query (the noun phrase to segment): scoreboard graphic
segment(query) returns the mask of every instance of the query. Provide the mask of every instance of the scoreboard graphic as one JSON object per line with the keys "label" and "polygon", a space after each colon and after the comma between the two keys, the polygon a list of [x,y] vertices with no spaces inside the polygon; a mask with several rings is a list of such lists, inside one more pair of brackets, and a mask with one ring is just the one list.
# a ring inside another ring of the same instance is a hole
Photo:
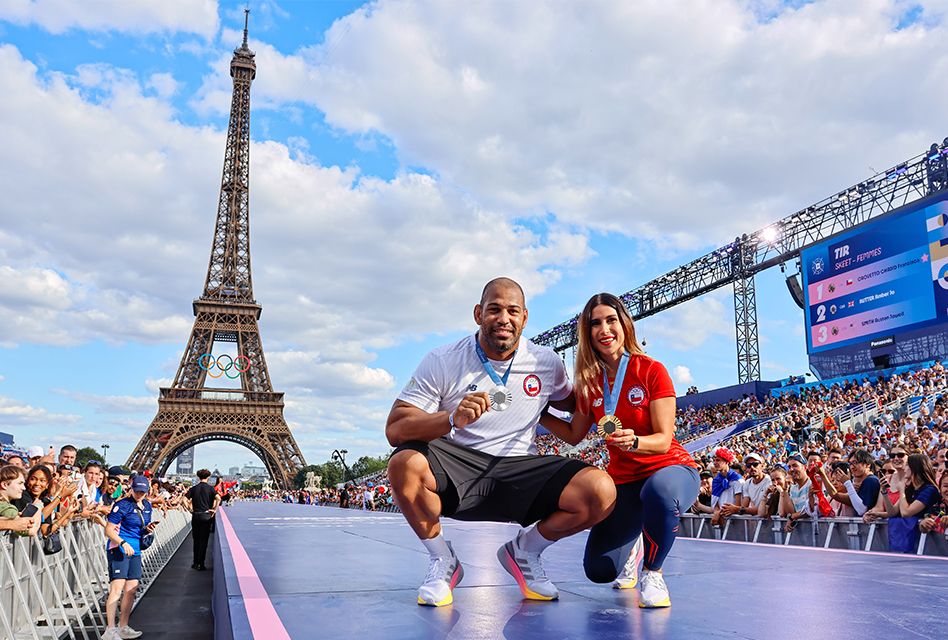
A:
{"label": "scoreboard graphic", "polygon": [[801,252],[804,278],[806,328],[808,353],[813,354],[887,336],[948,320],[948,196],[912,206]]}

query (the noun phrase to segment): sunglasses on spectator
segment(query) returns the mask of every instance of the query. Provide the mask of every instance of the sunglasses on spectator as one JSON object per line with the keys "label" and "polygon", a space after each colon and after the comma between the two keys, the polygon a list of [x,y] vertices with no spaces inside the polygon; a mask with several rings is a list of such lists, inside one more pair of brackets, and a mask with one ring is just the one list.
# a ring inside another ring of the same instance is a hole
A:
{"label": "sunglasses on spectator", "polygon": [[759,465],[759,462],[755,461],[749,461],[745,463],[746,468],[747,467],[755,467]]}
{"label": "sunglasses on spectator", "polygon": [[896,458],[903,458],[907,456],[907,454],[905,453],[891,453],[890,452],[889,457],[893,459]]}
{"label": "sunglasses on spectator", "polygon": [[895,473],[895,470],[893,469],[883,469],[884,473],[888,474],[892,474]]}

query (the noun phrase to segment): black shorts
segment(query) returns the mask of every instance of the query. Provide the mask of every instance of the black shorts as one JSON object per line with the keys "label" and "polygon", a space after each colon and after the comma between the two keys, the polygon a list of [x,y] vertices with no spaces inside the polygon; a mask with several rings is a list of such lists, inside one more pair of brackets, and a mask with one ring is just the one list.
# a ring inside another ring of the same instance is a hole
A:
{"label": "black shorts", "polygon": [[590,465],[578,460],[556,456],[527,455],[506,457],[496,457],[469,447],[440,438],[431,442],[409,441],[399,446],[394,453],[407,449],[417,451],[425,455],[437,483],[437,493],[441,501],[443,516],[468,521],[516,522],[525,527],[546,517],[559,510],[559,500],[561,493],[576,473]]}

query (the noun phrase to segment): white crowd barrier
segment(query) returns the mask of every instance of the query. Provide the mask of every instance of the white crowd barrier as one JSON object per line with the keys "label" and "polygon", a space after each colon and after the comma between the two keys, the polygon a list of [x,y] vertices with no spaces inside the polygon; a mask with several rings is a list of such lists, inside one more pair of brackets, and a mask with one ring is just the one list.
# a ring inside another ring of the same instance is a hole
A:
{"label": "white crowd barrier", "polygon": [[[786,519],[777,517],[764,519],[753,516],[730,516],[721,527],[711,526],[711,514],[689,514],[682,514],[678,536],[683,537],[795,546],[823,547],[829,549],[842,549],[885,552],[889,552],[887,520],[882,517],[871,523],[864,523],[861,518],[836,518],[800,519],[791,532],[785,532]],[[918,555],[948,556],[948,535],[938,533],[922,534],[917,551]]]}
{"label": "white crowd barrier", "polygon": [[[0,637],[4,640],[32,640],[68,638],[99,639],[105,627],[105,603],[109,588],[104,528],[87,520],[75,520],[59,531],[63,551],[50,555],[43,554],[41,538],[5,535],[0,541]],[[142,554],[143,574],[136,597],[136,603],[145,593],[190,531],[190,515],[180,510],[170,510],[165,517],[157,508],[152,518],[160,524],[155,531],[155,543]]]}

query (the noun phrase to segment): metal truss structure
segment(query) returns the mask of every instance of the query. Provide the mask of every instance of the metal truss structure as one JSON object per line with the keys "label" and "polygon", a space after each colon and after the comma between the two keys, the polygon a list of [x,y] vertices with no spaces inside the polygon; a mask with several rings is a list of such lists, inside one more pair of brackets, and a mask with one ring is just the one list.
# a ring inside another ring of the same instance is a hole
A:
{"label": "metal truss structure", "polygon": [[[798,257],[801,250],[887,214],[898,208],[922,198],[942,192],[948,187],[948,137],[939,145],[934,143],[928,151],[753,233],[742,235],[729,244],[675,269],[620,296],[634,319],[645,318],[730,284],[734,286],[739,379],[741,383],[759,379],[760,373],[756,313],[753,279],[755,274]],[[577,343],[578,315],[534,337],[533,342],[563,352]]]}
{"label": "metal truss structure", "polygon": [[[262,308],[254,301],[250,264],[249,227],[250,89],[256,70],[254,54],[248,47],[246,20],[243,45],[235,50],[231,65],[234,86],[217,219],[205,287],[202,296],[193,302],[194,325],[172,386],[160,389],[158,413],[128,460],[127,467],[140,471],[148,470],[163,476],[173,460],[195,444],[212,440],[224,440],[241,444],[252,451],[263,461],[276,485],[289,489],[297,471],[305,466],[305,461],[283,417],[283,393],[273,392],[257,324]],[[239,372],[240,390],[205,387],[211,361],[205,354],[211,354],[215,342],[236,343],[238,364],[228,367]]]}

